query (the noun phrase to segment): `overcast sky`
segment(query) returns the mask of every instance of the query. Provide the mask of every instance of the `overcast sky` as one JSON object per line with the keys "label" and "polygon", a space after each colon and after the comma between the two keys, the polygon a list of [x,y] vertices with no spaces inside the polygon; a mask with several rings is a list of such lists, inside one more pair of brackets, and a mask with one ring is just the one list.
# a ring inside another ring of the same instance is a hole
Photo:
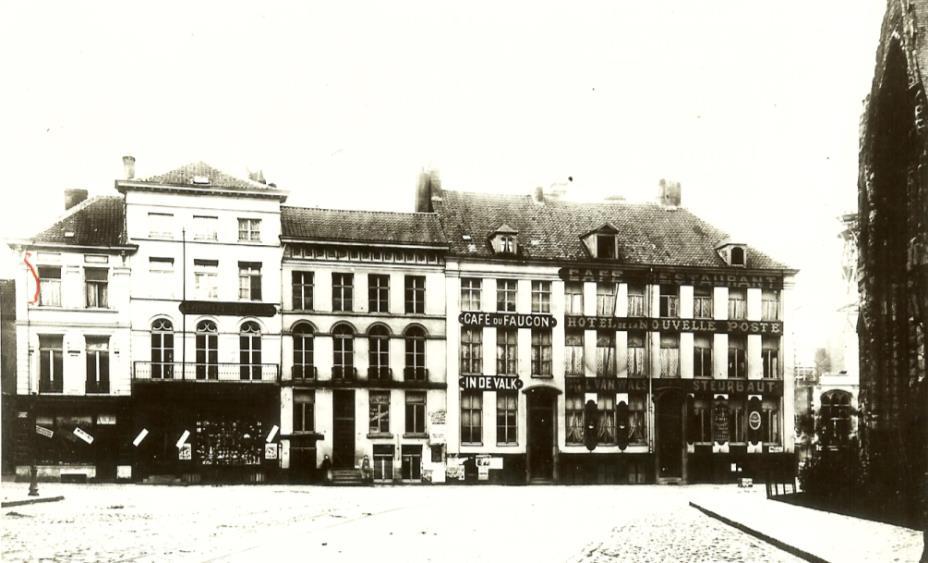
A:
{"label": "overcast sky", "polygon": [[[653,199],[660,177],[682,182],[684,205],[732,235],[801,270],[796,327],[804,357],[827,337],[827,317],[840,303],[840,246],[836,216],[855,210],[859,117],[871,82],[884,0],[747,2],[733,1],[531,3],[345,2],[234,5],[229,3],[7,2],[0,7],[0,146],[7,197],[0,209],[0,238],[27,238],[63,212],[63,190],[74,186],[113,196],[123,153],[136,155],[138,176],[160,173],[189,161],[204,160],[237,175],[262,168],[268,180],[291,192],[289,205],[412,210],[415,179],[423,166],[438,169],[446,189],[523,193],[573,176],[575,196],[589,199],[617,193],[633,200]],[[11,276],[14,257],[0,253],[0,275]]]}

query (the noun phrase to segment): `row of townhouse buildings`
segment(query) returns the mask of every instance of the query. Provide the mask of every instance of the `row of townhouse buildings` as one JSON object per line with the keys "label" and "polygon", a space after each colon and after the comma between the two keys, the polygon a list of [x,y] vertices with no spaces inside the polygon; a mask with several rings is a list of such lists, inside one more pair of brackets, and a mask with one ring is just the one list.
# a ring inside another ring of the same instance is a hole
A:
{"label": "row of townhouse buildings", "polygon": [[43,478],[215,481],[315,480],[322,470],[362,467],[375,481],[628,483],[716,481],[793,465],[792,358],[788,313],[794,271],[727,236],[680,207],[679,185],[662,182],[658,204],[570,202],[558,190],[539,190],[527,197],[443,191],[433,175],[422,175],[413,214],[286,207],[287,192],[257,179],[236,178],[200,162],[138,180],[133,157],[125,157],[125,177],[114,184],[119,195],[86,199],[86,192],[68,191],[65,215],[42,234],[9,244],[25,257],[16,281],[15,466],[23,476],[34,461]]}

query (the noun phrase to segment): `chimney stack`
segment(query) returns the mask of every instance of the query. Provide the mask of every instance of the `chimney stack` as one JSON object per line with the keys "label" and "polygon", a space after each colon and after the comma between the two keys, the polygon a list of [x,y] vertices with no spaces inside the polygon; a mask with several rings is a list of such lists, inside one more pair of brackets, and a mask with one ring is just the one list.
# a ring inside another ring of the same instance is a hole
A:
{"label": "chimney stack", "polygon": [[433,212],[432,199],[441,189],[441,183],[439,175],[436,170],[427,171],[423,170],[420,174],[418,184],[416,189],[415,212]]}
{"label": "chimney stack", "polygon": [[256,171],[249,171],[249,177],[252,181],[257,182],[263,184],[268,184],[263,173],[263,170],[258,170]]}
{"label": "chimney stack", "polygon": [[658,201],[662,207],[673,208],[680,207],[682,202],[681,185],[679,182],[675,182],[664,179],[659,180],[659,186]]}
{"label": "chimney stack", "polygon": [[75,189],[69,189],[65,190],[64,195],[65,210],[68,210],[86,200],[88,196],[88,190],[79,188]]}
{"label": "chimney stack", "polygon": [[127,155],[122,157],[124,168],[124,180],[130,180],[134,179],[135,175],[135,156]]}

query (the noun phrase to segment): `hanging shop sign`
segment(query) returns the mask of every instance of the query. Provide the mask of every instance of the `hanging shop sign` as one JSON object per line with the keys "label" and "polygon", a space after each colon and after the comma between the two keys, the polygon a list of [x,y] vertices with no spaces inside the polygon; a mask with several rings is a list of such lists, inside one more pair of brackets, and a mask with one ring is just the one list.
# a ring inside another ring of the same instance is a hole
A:
{"label": "hanging shop sign", "polygon": [[783,321],[751,321],[696,319],[681,319],[659,318],[592,316],[569,315],[565,317],[565,329],[628,331],[644,331],[668,333],[688,332],[697,333],[743,334],[778,335],[783,335]]}
{"label": "hanging shop sign", "polygon": [[761,401],[756,397],[752,397],[748,402],[747,408],[748,412],[747,420],[748,422],[748,441],[756,445],[761,440],[763,422],[761,412]]}
{"label": "hanging shop sign", "polygon": [[570,394],[589,393],[643,393],[674,389],[695,393],[761,394],[770,397],[778,397],[783,395],[783,380],[718,379],[700,378],[695,379],[669,378],[649,378],[565,377],[565,391]]}
{"label": "hanging shop sign", "polygon": [[719,399],[714,402],[713,409],[712,423],[713,437],[714,441],[720,445],[729,441],[729,414],[727,400],[723,399]]}
{"label": "hanging shop sign", "polygon": [[148,429],[143,428],[135,438],[132,443],[134,447],[138,447],[142,441],[146,438],[149,433]]}
{"label": "hanging shop sign", "polygon": [[783,289],[782,276],[764,274],[739,274],[716,272],[695,272],[660,270],[656,271],[606,268],[562,268],[559,272],[560,278],[565,281],[580,282],[622,283],[632,282],[656,284],[744,288]]}
{"label": "hanging shop sign", "polygon": [[88,433],[80,428],[76,426],[73,431],[74,435],[75,435],[79,438],[84,441],[88,444],[92,444],[94,440],[93,436]]}
{"label": "hanging shop sign", "polygon": [[462,390],[517,390],[523,388],[523,381],[517,377],[509,376],[494,376],[480,375],[478,376],[463,376],[459,378],[459,383]]}
{"label": "hanging shop sign", "polygon": [[490,313],[482,312],[464,312],[459,315],[459,321],[462,326],[477,327],[522,328],[551,328],[557,325],[557,321],[553,316],[548,314]]}
{"label": "hanging shop sign", "polygon": [[35,427],[36,433],[47,438],[52,438],[54,434],[52,430],[42,426],[36,425]]}

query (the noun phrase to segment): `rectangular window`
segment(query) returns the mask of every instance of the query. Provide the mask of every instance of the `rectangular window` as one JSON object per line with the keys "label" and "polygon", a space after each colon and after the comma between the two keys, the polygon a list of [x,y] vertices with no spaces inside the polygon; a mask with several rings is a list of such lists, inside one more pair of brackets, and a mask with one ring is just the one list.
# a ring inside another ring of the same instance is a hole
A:
{"label": "rectangular window", "polygon": [[40,280],[40,290],[39,305],[44,306],[61,307],[61,268],[56,266],[38,266],[38,273]]}
{"label": "rectangular window", "polygon": [[640,332],[629,332],[627,339],[627,361],[628,377],[644,377],[647,373],[645,358],[644,334]]}
{"label": "rectangular window", "polygon": [[502,280],[497,280],[497,311],[502,312],[516,312],[517,280]]}
{"label": "rectangular window", "polygon": [[405,431],[408,434],[422,434],[426,433],[425,421],[426,403],[426,397],[425,393],[417,392],[406,392]]}
{"label": "rectangular window", "polygon": [[421,479],[422,447],[419,445],[405,445],[401,446],[401,464],[402,478],[405,480],[417,480]]}
{"label": "rectangular window", "polygon": [[731,320],[744,320],[746,317],[746,299],[744,290],[729,289],[728,312],[728,318]]}
{"label": "rectangular window", "polygon": [[497,328],[497,375],[517,375],[517,329],[509,329]]}
{"label": "rectangular window", "polygon": [[481,302],[482,280],[477,278],[461,278],[461,300],[460,305],[462,311],[479,311],[481,307]]}
{"label": "rectangular window", "polygon": [[762,404],[762,442],[769,443],[780,444],[780,424],[779,405],[777,400],[764,400]]}
{"label": "rectangular window", "polygon": [[39,393],[61,393],[63,389],[63,337],[59,335],[39,335]]}
{"label": "rectangular window", "polygon": [[711,335],[694,335],[694,357],[693,355],[694,368],[693,373],[694,377],[712,377],[712,339]]}
{"label": "rectangular window", "polygon": [[729,335],[728,346],[728,378],[747,378],[746,345],[744,337],[738,337],[733,335]]}
{"label": "rectangular window", "polygon": [[333,311],[352,311],[353,307],[353,274],[347,273],[333,273],[332,276]]}
{"label": "rectangular window", "polygon": [[711,319],[714,315],[713,305],[712,288],[702,287],[694,287],[694,318],[702,318]]}
{"label": "rectangular window", "polygon": [[647,444],[646,411],[646,396],[643,394],[630,394],[629,399],[628,440],[630,444]]}
{"label": "rectangular window", "polygon": [[482,355],[482,336],[483,330],[479,327],[462,327],[461,332],[461,366],[460,370],[462,375],[477,374],[482,374],[483,370]]}
{"label": "rectangular window", "polygon": [[518,401],[518,396],[516,392],[497,392],[496,427],[497,434],[496,437],[498,445],[512,445],[517,443],[518,439],[517,433]]}
{"label": "rectangular window", "polygon": [[405,312],[408,314],[424,314],[425,310],[425,276],[405,276]]}
{"label": "rectangular window", "polygon": [[769,379],[780,379],[779,351],[779,337],[762,336],[762,347],[763,377]]}
{"label": "rectangular window", "polygon": [[173,214],[169,213],[162,213],[148,212],[149,238],[169,239],[173,239]]}
{"label": "rectangular window", "polygon": [[261,219],[245,218],[238,218],[238,230],[239,236],[238,240],[241,242],[259,242],[261,239],[260,229],[261,225]]}
{"label": "rectangular window", "polygon": [[531,296],[532,300],[532,313],[550,313],[551,283],[547,281],[531,281],[532,292]]}
{"label": "rectangular window", "polygon": [[108,269],[94,268],[85,268],[85,278],[86,308],[108,308]]}
{"label": "rectangular window", "polygon": [[293,432],[314,432],[314,391],[308,391],[294,390],[293,395]]}
{"label": "rectangular window", "polygon": [[565,284],[565,313],[568,315],[583,315],[583,284],[579,282],[569,282]]}
{"label": "rectangular window", "polygon": [[584,403],[583,395],[568,395],[565,399],[566,440],[566,444],[582,444],[584,436],[584,411],[583,407]]}
{"label": "rectangular window", "polygon": [[602,394],[597,396],[597,417],[596,424],[597,440],[599,444],[616,444],[615,423],[615,394]]}
{"label": "rectangular window", "polygon": [[482,391],[463,391],[461,395],[461,442],[464,444],[482,444]]}
{"label": "rectangular window", "polygon": [[661,377],[668,378],[680,377],[679,360],[680,355],[679,344],[679,337],[674,334],[661,334],[660,360],[661,368]]}
{"label": "rectangular window", "polygon": [[611,317],[615,316],[617,312],[617,304],[618,284],[604,283],[597,283],[596,290],[597,290],[596,311],[596,315]]}
{"label": "rectangular window", "polygon": [[552,377],[552,337],[550,329],[533,329],[531,334],[532,358],[532,377]]}
{"label": "rectangular window", "polygon": [[394,446],[386,444],[373,444],[373,478],[378,481],[392,481],[393,477],[393,472]]}
{"label": "rectangular window", "polygon": [[673,286],[661,286],[659,295],[660,305],[660,317],[667,318],[675,318],[679,316],[679,287]]}
{"label": "rectangular window", "polygon": [[644,291],[643,287],[628,285],[628,317],[644,317],[646,309],[645,306]]}
{"label": "rectangular window", "polygon": [[239,262],[239,299],[246,300],[258,301],[262,299],[261,284],[261,263]]}
{"label": "rectangular window", "polygon": [[389,312],[389,275],[369,274],[368,279],[369,312],[384,313]]}
{"label": "rectangular window", "polygon": [[214,241],[218,240],[218,216],[193,215],[193,240],[198,241]]}
{"label": "rectangular window", "polygon": [[615,344],[615,332],[611,331],[606,332],[602,331],[597,333],[596,366],[596,377],[616,377]]}
{"label": "rectangular window", "polygon": [[568,376],[581,376],[585,375],[584,368],[584,345],[583,340],[584,336],[584,332],[567,332],[565,335],[565,374]]}
{"label": "rectangular window", "polygon": [[313,310],[314,283],[314,272],[294,271],[292,274],[292,291],[293,309],[300,311],[309,311]]}
{"label": "rectangular window", "polygon": [[745,433],[746,424],[745,411],[745,404],[743,399],[739,400],[731,398],[729,400],[729,410],[730,440],[733,442],[746,442]]}
{"label": "rectangular window", "polygon": [[197,298],[202,299],[218,299],[218,261],[210,260],[194,260],[194,288]]}
{"label": "rectangular window", "polygon": [[691,431],[693,440],[698,443],[709,443],[712,441],[711,432],[711,413],[709,401],[702,399],[698,399],[693,402],[693,411],[691,419],[692,425]]}
{"label": "rectangular window", "polygon": [[767,321],[772,321],[779,320],[780,316],[780,290],[766,290],[762,290],[762,320]]}
{"label": "rectangular window", "polygon": [[373,434],[387,434],[390,432],[389,421],[390,391],[370,391],[370,398],[369,416],[370,416],[369,432]]}
{"label": "rectangular window", "polygon": [[86,384],[85,388],[87,394],[96,393],[109,393],[109,337],[98,337],[86,336]]}

